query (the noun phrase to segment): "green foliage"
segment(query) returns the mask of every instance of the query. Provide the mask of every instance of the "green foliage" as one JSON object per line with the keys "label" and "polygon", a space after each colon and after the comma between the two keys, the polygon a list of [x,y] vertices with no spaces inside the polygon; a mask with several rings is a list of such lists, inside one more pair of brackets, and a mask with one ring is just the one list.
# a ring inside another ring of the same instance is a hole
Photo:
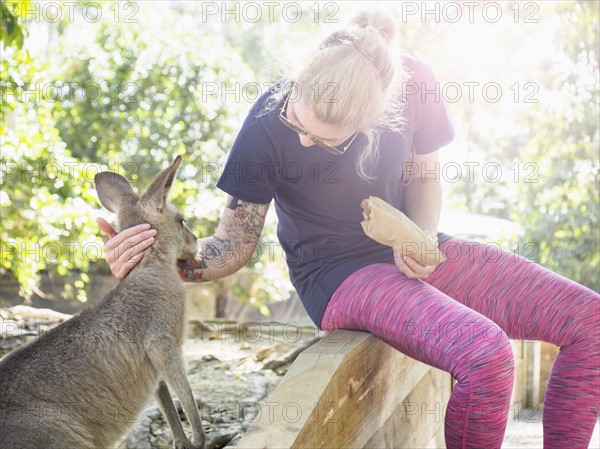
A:
{"label": "green foliage", "polygon": [[[79,160],[103,163],[120,171],[136,185],[146,186],[153,176],[178,154],[184,156],[184,169],[180,174],[174,197],[177,205],[186,207],[190,222],[203,236],[212,234],[224,202],[215,196],[216,176],[231,144],[244,112],[250,106],[231,95],[231,101],[223,102],[220,96],[224,89],[235,90],[235,83],[242,85],[253,78],[238,54],[217,38],[196,32],[159,35],[144,30],[144,26],[132,24],[118,33],[112,23],[102,23],[97,31],[92,50],[64,36],[61,54],[69,55],[58,66],[62,69],[54,78],[64,80],[64,87],[53,109],[60,135]],[[218,89],[218,94],[209,94],[206,89]],[[164,28],[174,28],[174,23],[164,23]]]}
{"label": "green foliage", "polygon": [[30,9],[31,1],[29,0],[15,0],[9,1],[5,0],[1,0],[0,7],[0,41],[3,49],[13,46],[18,49],[22,48],[26,31],[20,22],[23,12]]}
{"label": "green foliage", "polygon": [[2,224],[0,232],[0,272],[4,275],[8,269],[19,282],[21,295],[27,298],[37,291],[41,271],[48,271],[61,276],[74,275],[76,279],[73,285],[67,285],[64,297],[86,301],[85,285],[89,280],[88,273],[94,260],[101,256],[101,241],[94,235],[90,217],[95,199],[89,176],[82,165],[72,158],[54,125],[49,105],[34,95],[23,95],[23,91],[31,91],[45,74],[33,63],[26,52],[14,45],[5,48],[0,59],[3,114],[0,126],[0,137],[2,148],[0,156],[0,212]]}

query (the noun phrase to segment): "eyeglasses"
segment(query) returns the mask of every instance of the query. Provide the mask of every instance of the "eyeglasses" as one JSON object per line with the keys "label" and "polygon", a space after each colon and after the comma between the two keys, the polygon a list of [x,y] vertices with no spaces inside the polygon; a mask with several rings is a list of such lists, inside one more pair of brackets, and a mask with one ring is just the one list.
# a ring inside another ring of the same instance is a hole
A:
{"label": "eyeglasses", "polygon": [[326,142],[322,139],[308,133],[304,128],[288,119],[285,114],[288,102],[291,95],[288,95],[281,109],[279,117],[280,121],[294,131],[303,136],[307,136],[319,147],[335,155],[342,155],[346,152],[353,142],[358,134],[357,132],[346,140],[350,139],[348,143],[344,146],[341,149]]}

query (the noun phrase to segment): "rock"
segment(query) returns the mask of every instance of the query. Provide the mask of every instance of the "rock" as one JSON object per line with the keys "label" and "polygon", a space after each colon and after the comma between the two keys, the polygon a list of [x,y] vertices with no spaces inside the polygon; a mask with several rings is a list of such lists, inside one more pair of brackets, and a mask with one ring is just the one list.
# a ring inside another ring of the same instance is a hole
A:
{"label": "rock", "polygon": [[232,428],[212,433],[207,436],[206,442],[205,449],[220,449],[224,447],[234,438],[238,436],[241,437],[242,431],[241,427],[232,427]]}

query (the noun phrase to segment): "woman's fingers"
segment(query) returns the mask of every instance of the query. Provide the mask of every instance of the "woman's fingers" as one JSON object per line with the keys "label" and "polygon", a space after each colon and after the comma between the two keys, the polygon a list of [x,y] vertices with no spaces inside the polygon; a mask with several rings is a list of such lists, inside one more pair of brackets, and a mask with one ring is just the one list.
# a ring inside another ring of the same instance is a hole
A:
{"label": "woman's fingers", "polygon": [[[118,279],[123,279],[132,268],[140,261],[143,256],[143,251],[154,243],[154,236],[158,233],[147,224],[142,224],[124,230],[119,233],[115,233],[106,243],[104,247],[107,261],[113,274]],[[103,231],[110,236],[114,230],[105,220],[98,219],[97,222]]]}
{"label": "woman's fingers", "polygon": [[404,255],[403,259],[405,263],[409,266],[414,273],[416,273],[419,279],[424,279],[435,270],[435,265],[423,265],[418,262],[412,258]]}
{"label": "woman's fingers", "polygon": [[413,271],[406,263],[403,256],[402,255],[399,251],[395,250],[394,252],[394,256],[395,262],[400,271],[405,275],[410,278],[417,278],[417,274],[413,272]]}
{"label": "woman's fingers", "polygon": [[[154,243],[154,238],[157,230],[141,228],[146,230],[140,230],[136,233],[127,237],[127,232],[125,238],[121,243],[116,242],[112,254],[113,262],[110,268],[118,279],[123,279],[132,268],[140,261],[143,256],[143,251]],[[107,246],[110,244],[107,241]]]}
{"label": "woman's fingers", "polygon": [[118,269],[117,273],[114,273],[116,277],[120,280],[124,278],[128,273],[143,257],[143,252],[140,252],[121,264],[116,266],[115,269]]}
{"label": "woman's fingers", "polygon": [[398,267],[407,277],[417,279],[424,279],[435,270],[435,265],[423,265],[418,262],[412,258],[408,256],[404,256],[398,251],[394,251],[395,262]]}
{"label": "woman's fingers", "polygon": [[141,238],[140,234],[146,231],[150,231],[150,224],[140,224],[124,230],[120,232],[114,236],[108,241],[115,245],[120,245],[127,241],[135,241]]}

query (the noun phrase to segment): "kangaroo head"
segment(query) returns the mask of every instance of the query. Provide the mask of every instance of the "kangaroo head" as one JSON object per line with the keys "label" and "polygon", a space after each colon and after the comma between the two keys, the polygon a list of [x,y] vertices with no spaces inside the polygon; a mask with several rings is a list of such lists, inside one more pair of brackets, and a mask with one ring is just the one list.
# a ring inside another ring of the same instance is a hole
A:
{"label": "kangaroo head", "polygon": [[118,215],[119,231],[142,223],[149,223],[157,232],[154,245],[150,248],[159,254],[165,255],[174,259],[183,259],[190,260],[196,255],[197,245],[196,236],[188,229],[182,216],[167,200],[168,195],[174,179],[182,160],[181,156],[177,156],[172,165],[167,168],[157,175],[144,193],[140,197],[136,194],[128,180],[119,174],[111,172],[101,172],[95,176],[95,185],[100,201],[105,208]]}

